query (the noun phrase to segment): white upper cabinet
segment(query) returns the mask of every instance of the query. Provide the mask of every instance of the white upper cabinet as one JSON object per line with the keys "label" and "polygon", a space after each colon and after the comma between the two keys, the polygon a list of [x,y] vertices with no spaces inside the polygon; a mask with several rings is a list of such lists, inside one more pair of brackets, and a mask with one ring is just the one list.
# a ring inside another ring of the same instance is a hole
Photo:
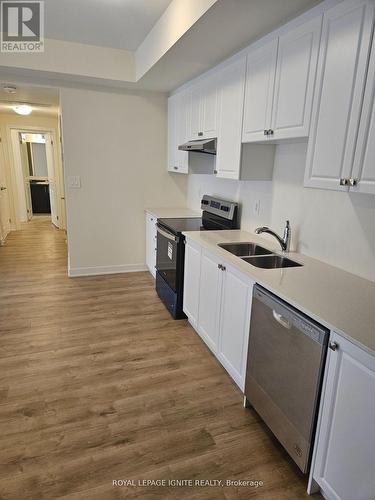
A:
{"label": "white upper cabinet", "polygon": [[339,335],[335,333],[331,339],[336,345],[335,351],[329,350],[325,392],[322,396],[320,423],[318,425],[315,463],[313,465],[313,477],[322,489],[325,498],[340,500],[373,500],[375,496],[375,479],[374,475],[375,453],[375,435],[374,431],[375,413],[375,358]]}
{"label": "white upper cabinet", "polygon": [[368,73],[368,78],[359,132],[352,175],[355,186],[350,189],[362,193],[368,193],[375,194],[375,102],[375,38],[373,44],[371,58]]}
{"label": "white upper cabinet", "polygon": [[190,128],[190,113],[191,109],[190,104],[190,93],[184,91],[169,97],[168,102],[168,170],[173,172],[182,173],[188,173],[188,153],[184,151],[179,151],[177,147],[188,140],[188,135]]}
{"label": "white upper cabinet", "polygon": [[241,142],[245,78],[246,64],[246,57],[244,56],[230,64],[220,71],[221,93],[221,108],[218,135],[216,166],[216,177],[236,179],[240,179],[241,159]]}
{"label": "white upper cabinet", "polygon": [[321,15],[268,42],[264,45],[249,52],[247,60],[247,65],[243,133],[243,142],[257,142],[271,140],[291,139],[309,136],[309,132],[313,94],[321,29]]}
{"label": "white upper cabinet", "polygon": [[281,139],[308,137],[310,125],[312,103],[322,22],[322,17],[320,16],[288,32],[279,37],[276,73],[272,111],[272,117],[269,137],[276,140]]}
{"label": "white upper cabinet", "polygon": [[244,107],[243,133],[242,142],[255,142],[267,140],[266,131],[271,128],[272,105],[272,99],[274,87],[278,40],[276,39],[267,43],[261,47],[251,51],[247,57],[246,83]]}
{"label": "white upper cabinet", "polygon": [[374,18],[374,0],[346,0],[326,11],[323,18],[322,39],[319,57],[317,79],[312,116],[312,123],[308,146],[305,180],[305,186],[340,190],[348,190],[347,184],[352,175],[353,160],[361,113],[363,93],[365,84]]}
{"label": "white upper cabinet", "polygon": [[215,73],[205,77],[194,84],[190,90],[191,100],[190,104],[191,108],[191,117],[189,139],[191,140],[203,138],[216,138],[218,135],[218,129],[220,109],[220,100],[221,90],[218,79],[217,74]]}

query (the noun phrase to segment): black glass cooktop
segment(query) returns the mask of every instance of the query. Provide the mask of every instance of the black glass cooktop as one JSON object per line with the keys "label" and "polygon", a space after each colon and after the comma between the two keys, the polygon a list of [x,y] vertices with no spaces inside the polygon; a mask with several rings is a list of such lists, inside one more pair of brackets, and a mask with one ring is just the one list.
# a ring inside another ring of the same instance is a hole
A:
{"label": "black glass cooktop", "polygon": [[198,217],[199,218],[164,218],[158,219],[158,222],[167,228],[172,232],[176,234],[186,231],[198,231],[202,229],[202,219]]}

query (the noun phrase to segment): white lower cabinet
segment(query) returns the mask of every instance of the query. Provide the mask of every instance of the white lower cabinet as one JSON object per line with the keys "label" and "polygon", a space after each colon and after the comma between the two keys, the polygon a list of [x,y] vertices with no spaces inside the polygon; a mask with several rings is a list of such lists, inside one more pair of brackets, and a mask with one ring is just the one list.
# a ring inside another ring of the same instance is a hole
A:
{"label": "white lower cabinet", "polygon": [[150,213],[146,213],[146,264],[150,272],[155,279],[156,275],[156,243],[157,235],[156,224],[157,220],[155,216]]}
{"label": "white lower cabinet", "polygon": [[341,336],[335,333],[331,339],[337,346],[335,351],[329,350],[325,390],[321,408],[320,423],[318,428],[315,461],[313,465],[313,477],[320,487],[325,497],[330,500],[375,500],[375,434],[374,430],[375,418],[375,357],[370,355]]}
{"label": "white lower cabinet", "polygon": [[192,325],[206,344],[218,359],[240,388],[244,390],[246,367],[247,349],[250,321],[253,281],[247,276],[238,271],[220,258],[204,249],[199,249],[196,243],[188,239],[186,243],[185,258],[184,311]]}
{"label": "white lower cabinet", "polygon": [[183,310],[188,317],[190,322],[195,329],[197,328],[198,320],[199,292],[200,273],[201,261],[201,247],[195,243],[187,241],[185,247],[185,260],[184,281]]}
{"label": "white lower cabinet", "polygon": [[252,291],[254,282],[231,266],[224,265],[223,280],[220,310],[220,326],[218,358],[240,388],[244,391],[245,376],[250,323],[252,296]]}

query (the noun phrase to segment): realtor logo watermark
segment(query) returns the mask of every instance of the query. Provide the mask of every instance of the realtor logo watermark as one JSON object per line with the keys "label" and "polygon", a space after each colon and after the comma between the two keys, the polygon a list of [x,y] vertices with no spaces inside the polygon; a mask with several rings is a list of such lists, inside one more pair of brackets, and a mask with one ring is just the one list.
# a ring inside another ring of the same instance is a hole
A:
{"label": "realtor logo watermark", "polygon": [[35,53],[44,52],[44,2],[27,0],[19,1],[15,0],[11,1],[2,0],[1,2],[1,52],[16,53]]}

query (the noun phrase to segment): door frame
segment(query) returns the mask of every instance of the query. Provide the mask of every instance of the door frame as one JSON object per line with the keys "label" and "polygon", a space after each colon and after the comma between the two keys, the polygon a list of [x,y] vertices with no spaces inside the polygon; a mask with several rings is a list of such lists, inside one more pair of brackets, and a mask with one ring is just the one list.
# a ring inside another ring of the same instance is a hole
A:
{"label": "door frame", "polygon": [[[32,133],[49,134],[53,142],[52,146],[54,165],[54,171],[56,182],[56,198],[57,212],[59,224],[59,229],[66,229],[62,227],[63,220],[62,211],[65,210],[64,186],[63,167],[62,158],[58,157],[57,138],[56,132],[53,128],[32,126],[23,127],[15,126],[8,126],[6,130],[10,146],[10,152],[11,165],[8,166],[10,182],[9,196],[9,200],[14,216],[13,230],[21,230],[21,223],[18,212],[18,195],[16,173],[16,169],[22,169],[22,165],[20,165],[18,156],[14,149],[17,145],[14,144],[12,131],[16,131],[18,133]],[[17,147],[19,147],[18,142]]]}

